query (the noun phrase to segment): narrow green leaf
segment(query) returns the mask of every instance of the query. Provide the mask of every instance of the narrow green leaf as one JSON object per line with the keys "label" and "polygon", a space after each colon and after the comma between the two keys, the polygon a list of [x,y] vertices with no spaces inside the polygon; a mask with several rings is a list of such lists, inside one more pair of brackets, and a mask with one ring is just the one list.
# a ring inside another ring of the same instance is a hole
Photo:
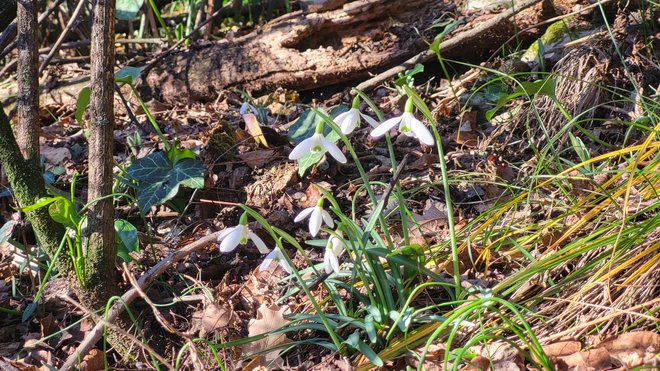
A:
{"label": "narrow green leaf", "polygon": [[83,125],[82,117],[89,104],[90,100],[91,92],[91,87],[84,87],[79,93],[77,101],[76,106],[75,118],[79,125]]}

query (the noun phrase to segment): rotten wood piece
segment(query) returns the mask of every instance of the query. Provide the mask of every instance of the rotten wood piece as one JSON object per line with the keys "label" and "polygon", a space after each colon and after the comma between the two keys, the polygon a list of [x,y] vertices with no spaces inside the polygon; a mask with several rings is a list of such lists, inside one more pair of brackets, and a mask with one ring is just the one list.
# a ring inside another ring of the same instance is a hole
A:
{"label": "rotten wood piece", "polygon": [[423,38],[432,39],[436,30],[428,28],[441,18],[445,12],[455,11],[452,6],[438,1],[418,0],[401,1],[391,0],[364,0],[347,3],[340,9],[317,13],[307,13],[295,12],[279,18],[242,37],[192,49],[166,57],[148,71],[141,89],[144,99],[154,98],[169,102],[179,102],[188,100],[207,101],[215,99],[220,90],[237,86],[252,91],[262,91],[280,86],[293,88],[302,91],[368,77],[371,73],[404,61],[427,47]]}

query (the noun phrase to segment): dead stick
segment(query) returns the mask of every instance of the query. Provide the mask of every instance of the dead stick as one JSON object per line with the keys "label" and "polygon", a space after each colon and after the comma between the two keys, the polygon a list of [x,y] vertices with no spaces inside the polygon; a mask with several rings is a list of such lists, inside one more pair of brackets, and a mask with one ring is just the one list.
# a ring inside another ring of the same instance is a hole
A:
{"label": "dead stick", "polygon": [[69,33],[76,23],[79,16],[82,11],[87,0],[79,0],[79,1],[70,18],[66,26],[42,63],[39,68],[39,75],[42,73],[62,44]]}
{"label": "dead stick", "polygon": [[[15,38],[17,30],[17,25],[15,21],[5,28],[5,29],[0,35],[0,60],[4,58],[8,54],[16,47],[16,42],[8,44]],[[45,12],[40,15],[37,22],[41,25],[42,23],[54,10],[59,8],[59,5],[65,0],[56,0]],[[5,46],[9,44],[10,45],[5,48],[5,47]]]}
{"label": "dead stick", "polygon": [[[502,22],[517,13],[542,1],[540,0],[526,0],[517,5],[478,25],[474,28],[461,33],[443,42],[438,46],[441,53],[460,47],[470,40],[478,37],[488,31],[496,27]],[[427,62],[436,55],[432,50],[426,50],[409,59],[400,65],[392,68],[361,83],[356,88],[363,91],[370,90],[408,69],[413,68],[416,64]]]}
{"label": "dead stick", "polygon": [[[120,328],[116,325],[109,322],[103,318],[74,300],[67,295],[63,295],[63,300],[71,304],[92,318],[99,323],[102,323],[106,326],[128,338],[136,344],[140,346],[155,357],[159,361],[165,366],[169,369],[174,370],[174,366],[172,365],[164,358],[159,354],[151,347],[147,344],[140,340],[134,335]],[[79,359],[83,359],[82,357]]]}
{"label": "dead stick", "polygon": [[[138,297],[138,292],[134,287],[121,296],[121,302],[116,302],[108,313],[104,322],[97,323],[80,344],[74,353],[69,356],[60,370],[65,371],[71,370],[74,365],[99,341],[102,336],[104,331],[105,323],[112,323],[124,310],[124,306],[122,302],[128,305]],[[215,242],[220,232],[215,232],[192,243],[170,254],[147,271],[137,282],[140,288],[144,289],[173,264],[184,258],[193,252],[202,249]]]}

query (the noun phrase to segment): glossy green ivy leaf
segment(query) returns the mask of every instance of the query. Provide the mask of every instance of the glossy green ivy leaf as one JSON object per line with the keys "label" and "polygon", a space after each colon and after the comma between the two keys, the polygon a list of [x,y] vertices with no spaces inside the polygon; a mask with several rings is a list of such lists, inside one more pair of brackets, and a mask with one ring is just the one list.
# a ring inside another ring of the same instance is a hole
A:
{"label": "glossy green ivy leaf", "polygon": [[120,20],[124,20],[128,21],[134,19],[142,6],[145,0],[116,0],[116,18]]}
{"label": "glossy green ivy leaf", "polygon": [[137,229],[128,221],[121,219],[115,219],[114,225],[116,236],[117,255],[126,262],[129,262],[133,260],[129,253],[139,250],[138,237]]}
{"label": "glossy green ivy leaf", "polygon": [[204,184],[204,177],[205,167],[199,160],[189,158],[178,161],[174,166],[163,152],[156,152],[134,162],[126,171],[127,175],[137,181],[136,192],[138,205],[143,212],[148,212],[152,206],[161,204],[173,198],[177,193],[180,185],[186,186],[192,188],[202,188]]}
{"label": "glossy green ivy leaf", "polygon": [[140,76],[140,69],[136,67],[126,66],[121,69],[115,73],[115,82],[119,82],[128,84],[132,85]]}

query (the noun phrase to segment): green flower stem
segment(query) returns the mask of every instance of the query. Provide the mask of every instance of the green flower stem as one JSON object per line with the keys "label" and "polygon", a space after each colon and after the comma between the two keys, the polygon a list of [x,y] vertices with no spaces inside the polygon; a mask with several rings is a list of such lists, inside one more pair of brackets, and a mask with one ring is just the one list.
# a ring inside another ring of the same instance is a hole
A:
{"label": "green flower stem", "polygon": [[281,237],[276,240],[276,248],[278,248],[285,253],[281,254],[283,255],[292,269],[292,271],[296,278],[299,282],[303,290],[317,312],[321,321],[328,332],[331,338],[333,343],[339,352],[343,351],[342,350],[342,343],[327,319],[323,311],[313,295],[309,289],[305,281],[299,273],[290,257],[286,254],[281,242]]}
{"label": "green flower stem", "polygon": [[[314,112],[320,116],[326,124],[332,128],[340,137],[346,146],[354,161],[362,180],[365,185],[365,188],[371,201],[375,207],[379,202],[374,193],[368,178],[350,141],[341,131],[341,130],[327,114],[318,109],[314,108]],[[381,227],[389,246],[394,246],[384,218],[382,215],[378,215],[378,217]]]}
{"label": "green flower stem", "polygon": [[[409,233],[407,219],[406,220],[407,209],[404,202],[405,200],[402,193],[400,182],[397,180],[394,192],[397,199],[401,217],[402,228],[405,245],[409,245]],[[384,120],[384,116],[381,110],[377,106],[365,93],[355,88],[356,96],[353,102],[355,105],[355,100],[359,97],[363,99],[376,115],[381,124]],[[397,163],[394,152],[393,146],[390,135],[386,133],[385,137],[391,162],[392,171],[395,173],[397,170]],[[353,108],[359,108],[358,106]]]}
{"label": "green flower stem", "polygon": [[436,143],[436,147],[438,152],[438,162],[440,166],[443,179],[443,189],[445,196],[445,200],[447,211],[447,219],[450,236],[450,240],[453,268],[453,273],[455,288],[455,298],[459,298],[463,290],[461,286],[458,248],[457,244],[453,208],[449,185],[449,180],[446,163],[444,157],[444,152],[440,135],[437,128],[438,124],[428,108],[421,98],[414,90],[409,87],[404,85],[403,87],[409,98],[423,115],[428,119],[431,124]]}
{"label": "green flower stem", "polygon": [[164,146],[165,152],[169,152],[171,145],[164,135],[156,121],[148,108],[145,103],[140,96],[138,92],[132,84],[129,84],[140,106],[145,113],[149,121],[152,125],[157,133]]}
{"label": "green flower stem", "polygon": [[[321,320],[329,334],[338,352],[342,350],[341,345],[342,343],[328,321],[324,313],[303,279],[300,275],[293,262],[287,254],[283,253],[285,258],[291,267],[292,271],[299,282],[302,288],[317,312]],[[282,243],[282,239],[286,239],[289,243],[294,242],[293,244],[298,250],[302,250],[301,246],[289,235],[278,229],[271,227],[267,221],[258,213],[246,205],[241,204],[240,206],[244,211],[255,219],[271,236],[275,240],[276,246],[275,248],[279,248],[283,252],[285,252]],[[280,237],[276,231],[280,232],[282,234]],[[303,256],[307,257],[304,253]]]}

